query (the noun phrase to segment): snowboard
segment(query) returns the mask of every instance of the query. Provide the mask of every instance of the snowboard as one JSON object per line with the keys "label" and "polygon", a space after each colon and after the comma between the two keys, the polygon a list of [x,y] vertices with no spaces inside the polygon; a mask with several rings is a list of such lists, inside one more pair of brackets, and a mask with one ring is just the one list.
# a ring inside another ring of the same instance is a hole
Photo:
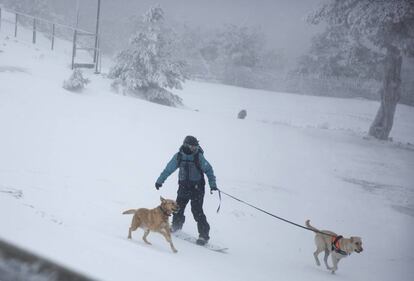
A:
{"label": "snowboard", "polygon": [[191,243],[198,246],[203,247],[212,251],[223,253],[227,253],[225,252],[229,249],[227,247],[223,247],[209,242],[207,244],[203,245],[198,245],[196,242],[198,238],[195,237],[182,231],[177,231],[171,234],[177,238]]}

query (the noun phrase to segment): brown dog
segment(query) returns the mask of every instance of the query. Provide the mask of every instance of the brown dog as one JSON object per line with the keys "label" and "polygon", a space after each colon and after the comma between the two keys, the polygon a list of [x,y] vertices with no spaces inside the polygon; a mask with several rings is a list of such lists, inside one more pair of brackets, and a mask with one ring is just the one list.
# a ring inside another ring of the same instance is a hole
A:
{"label": "brown dog", "polygon": [[165,199],[160,196],[161,205],[153,209],[139,208],[141,209],[131,209],[123,212],[123,214],[134,214],[131,224],[131,227],[129,228],[128,239],[132,239],[131,232],[137,230],[140,226],[140,228],[144,229],[144,234],[143,238],[144,242],[151,245],[146,239],[151,230],[152,231],[162,234],[169,243],[173,252],[176,253],[177,251],[174,246],[172,242],[169,223],[168,219],[170,215],[178,210],[178,206],[174,200]]}
{"label": "brown dog", "polygon": [[[353,252],[360,253],[363,251],[361,238],[353,236],[349,238],[344,238],[331,231],[323,230],[322,231],[310,225],[310,220],[306,220],[306,226],[310,229],[316,232],[315,243],[317,248],[314,253],[314,257],[317,265],[320,266],[320,262],[318,256],[321,252],[325,252],[324,262],[328,270],[332,270],[333,275],[338,268],[337,268],[340,259],[349,255]],[[329,267],[327,260],[330,253],[332,259],[333,267]]]}

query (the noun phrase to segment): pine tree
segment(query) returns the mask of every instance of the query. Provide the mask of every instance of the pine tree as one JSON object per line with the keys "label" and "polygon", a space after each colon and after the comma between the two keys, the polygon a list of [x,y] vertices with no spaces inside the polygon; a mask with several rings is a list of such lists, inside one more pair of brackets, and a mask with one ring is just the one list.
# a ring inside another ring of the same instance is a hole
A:
{"label": "pine tree", "polygon": [[383,54],[373,50],[362,44],[358,38],[351,38],[348,28],[342,25],[329,25],[325,31],[313,37],[311,41],[311,45],[309,53],[299,58],[298,68],[294,72],[304,75],[320,77],[351,78],[374,79],[378,80],[381,79],[380,63],[383,58]]}
{"label": "pine tree", "polygon": [[112,68],[109,76],[114,79],[114,86],[121,86],[128,93],[134,94],[148,100],[167,105],[177,105],[182,103],[181,99],[177,96],[169,92],[165,89],[181,89],[181,83],[184,82],[187,76],[184,72],[184,61],[175,60],[171,53],[173,41],[172,37],[173,35],[172,31],[166,28],[164,24],[164,12],[159,6],[150,9],[144,16],[137,33],[130,38],[130,42],[128,47],[116,56],[116,63]]}
{"label": "pine tree", "polygon": [[258,54],[263,50],[264,42],[264,35],[258,30],[254,29],[250,29],[246,27],[241,27],[233,25],[228,25],[226,29],[219,34],[218,39],[218,43],[222,49],[228,61],[227,62],[235,66],[240,66],[253,68],[258,64],[260,55]]}
{"label": "pine tree", "polygon": [[244,87],[257,87],[260,83],[255,71],[259,65],[261,56],[264,48],[264,35],[259,29],[229,25],[217,35],[217,42],[219,49],[219,59],[215,61],[223,67],[222,73],[223,83]]}
{"label": "pine tree", "polygon": [[383,52],[385,57],[383,65],[384,75],[382,79],[383,85],[380,91],[381,97],[381,105],[373,122],[368,133],[373,137],[384,140],[388,139],[392,127],[397,104],[401,96],[401,70],[403,55],[414,56],[414,1],[410,0],[378,0],[374,1],[370,0],[332,0],[324,5],[310,17],[311,22],[316,23],[324,21],[333,26],[342,26],[346,28],[351,36],[361,39],[360,42],[366,41],[367,45],[371,44]]}

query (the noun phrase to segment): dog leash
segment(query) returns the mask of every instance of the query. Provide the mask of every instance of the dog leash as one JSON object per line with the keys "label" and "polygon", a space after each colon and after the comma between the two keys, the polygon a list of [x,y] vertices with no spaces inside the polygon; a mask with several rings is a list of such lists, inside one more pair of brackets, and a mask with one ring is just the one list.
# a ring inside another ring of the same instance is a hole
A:
{"label": "dog leash", "polygon": [[306,227],[291,221],[276,215],[269,212],[260,208],[249,203],[236,197],[225,192],[219,189],[218,188],[220,202],[217,210],[217,214],[219,212],[221,205],[221,193],[222,193],[231,198],[235,200],[251,207],[270,216],[283,221],[285,222],[293,225],[313,232],[318,233],[332,237],[337,237],[334,235],[330,234],[320,231]]}

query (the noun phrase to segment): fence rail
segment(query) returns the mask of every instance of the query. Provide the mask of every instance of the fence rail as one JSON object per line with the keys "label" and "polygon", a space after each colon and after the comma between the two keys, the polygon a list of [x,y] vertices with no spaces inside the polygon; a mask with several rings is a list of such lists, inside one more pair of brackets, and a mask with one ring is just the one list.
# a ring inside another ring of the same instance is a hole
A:
{"label": "fence rail", "polygon": [[[6,23],[14,26],[14,37],[18,37],[19,27],[21,25],[32,30],[31,40],[33,44],[36,44],[38,39],[37,34],[39,32],[45,35],[50,41],[50,47],[53,51],[55,47],[55,39],[60,36],[64,39],[73,41],[72,56],[72,68],[79,67],[86,65],[90,68],[95,68],[95,72],[99,74],[100,66],[100,61],[99,34],[69,25],[56,22],[21,12],[10,9],[7,9],[0,5],[0,31],[4,28],[1,24]],[[77,50],[81,50],[91,52],[93,52],[92,58],[94,63],[76,63],[75,60]],[[83,41],[79,40],[78,36],[86,37]],[[88,42],[87,37],[94,41],[92,42]],[[90,46],[82,46],[82,42],[86,44]],[[7,17],[6,19],[6,13],[8,13]]]}
{"label": "fence rail", "polygon": [[[55,22],[24,13],[10,9],[7,9],[1,6],[0,5],[0,10],[3,10],[9,13],[17,15],[22,16],[38,21],[43,22],[48,24],[53,25],[72,30],[73,31],[78,30],[76,31],[80,32],[91,35],[96,35],[95,33],[85,30],[69,25]],[[0,18],[1,20],[1,16]]]}

